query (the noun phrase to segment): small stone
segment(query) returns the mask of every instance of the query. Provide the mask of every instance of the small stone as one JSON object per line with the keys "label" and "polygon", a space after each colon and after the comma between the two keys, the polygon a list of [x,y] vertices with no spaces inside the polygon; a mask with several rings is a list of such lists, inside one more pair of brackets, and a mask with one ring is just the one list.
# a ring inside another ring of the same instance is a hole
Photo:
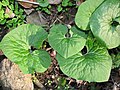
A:
{"label": "small stone", "polygon": [[60,4],[62,1],[63,0],[48,0],[49,4]]}
{"label": "small stone", "polygon": [[31,78],[31,74],[23,74],[20,70],[18,66],[19,65],[17,65],[14,63],[13,63],[7,59],[5,59],[1,61],[0,66],[0,83],[2,86],[3,90],[34,90],[34,88],[33,83]]}

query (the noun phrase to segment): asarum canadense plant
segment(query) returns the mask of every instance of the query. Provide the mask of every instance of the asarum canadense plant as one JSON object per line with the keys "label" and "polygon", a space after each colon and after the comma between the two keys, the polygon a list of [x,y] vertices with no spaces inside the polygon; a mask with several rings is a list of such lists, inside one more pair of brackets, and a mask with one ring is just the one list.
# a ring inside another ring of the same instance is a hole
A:
{"label": "asarum canadense plant", "polygon": [[[91,82],[103,82],[108,80],[110,75],[110,73],[112,66],[112,59],[108,52],[108,49],[117,48],[120,44],[120,0],[87,0],[81,4],[78,9],[78,11],[75,18],[75,22],[78,27],[77,29],[74,25],[72,28],[68,29],[67,26],[61,24],[55,25],[54,24],[50,30],[49,34],[40,26],[33,25],[29,24],[26,24],[22,25],[11,31],[4,37],[0,44],[0,47],[6,56],[13,62],[14,62],[19,65],[20,69],[25,73],[43,72],[47,70],[47,69],[50,65],[51,61],[49,54],[44,50],[42,49],[43,41],[45,41],[46,40],[49,44],[57,53],[56,59],[57,59],[59,65],[62,72],[70,77],[74,78],[78,80],[85,80]],[[31,48],[35,48],[34,50]],[[86,51],[84,51],[85,49],[86,47]]]}

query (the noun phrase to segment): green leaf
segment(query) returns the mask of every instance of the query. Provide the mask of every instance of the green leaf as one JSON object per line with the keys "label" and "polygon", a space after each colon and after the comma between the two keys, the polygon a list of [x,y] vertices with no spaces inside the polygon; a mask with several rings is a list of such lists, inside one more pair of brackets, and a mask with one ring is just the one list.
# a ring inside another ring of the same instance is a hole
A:
{"label": "green leaf", "polygon": [[9,4],[9,0],[3,0],[2,3],[3,6],[8,6]]}
{"label": "green leaf", "polygon": [[51,14],[51,11],[47,8],[42,8],[42,11],[46,12],[47,14]]}
{"label": "green leaf", "polygon": [[37,0],[37,1],[41,7],[47,7],[49,4],[48,0]]}
{"label": "green leaf", "polygon": [[1,21],[0,19],[0,24],[4,25],[6,23],[6,19],[2,19]]}
{"label": "green leaf", "polygon": [[113,61],[112,68],[118,68],[120,65],[120,52],[116,55],[112,54]]}
{"label": "green leaf", "polygon": [[33,53],[28,55],[25,59],[27,60],[23,60],[20,62],[18,64],[21,70],[25,73],[34,73],[34,71],[38,72],[42,72],[47,71],[45,70],[49,67],[47,66],[50,66],[50,57],[48,53],[46,51],[42,50],[37,50],[33,51]]}
{"label": "green leaf", "polygon": [[[8,58],[10,60],[18,64],[21,70],[25,73],[33,73],[34,71],[43,72],[49,67],[50,63],[50,58],[49,54],[45,51],[39,49],[43,46],[42,45],[43,41],[47,38],[48,34],[47,33],[42,27],[30,24],[24,24],[9,32],[3,39],[0,46],[1,46],[1,48],[4,53]],[[36,48],[36,50],[34,50],[30,47]]]}
{"label": "green leaf", "polygon": [[4,19],[4,10],[2,9],[0,9],[0,20],[3,19]]}
{"label": "green leaf", "polygon": [[87,38],[87,35],[84,33],[86,32],[84,32],[80,29],[74,26],[69,29],[74,33],[79,35],[85,38]]}
{"label": "green leaf", "polygon": [[59,24],[60,25],[56,25],[51,28],[50,33],[48,37],[49,44],[50,44],[53,49],[54,49],[61,55],[65,58],[67,58],[73,55],[78,53],[82,48],[83,50],[84,44],[85,46],[86,39],[79,35],[75,33],[72,34],[72,31],[70,31],[70,37],[67,37],[64,35],[68,34],[68,30],[66,26]]}
{"label": "green leaf", "polygon": [[0,11],[2,8],[2,3],[0,1]]}
{"label": "green leaf", "polygon": [[61,5],[60,4],[57,8],[58,12],[61,12],[63,9]]}
{"label": "green leaf", "polygon": [[63,0],[62,2],[62,6],[66,7],[67,5],[68,7],[69,1],[70,0]]}
{"label": "green leaf", "polygon": [[84,2],[79,6],[77,13],[75,17],[75,22],[77,26],[81,29],[85,30],[89,30],[90,29],[89,26],[89,20],[92,14],[96,9],[98,6],[99,8],[99,4],[100,6],[104,0],[88,0]]}
{"label": "green leaf", "polygon": [[118,17],[117,17],[114,19],[115,21],[120,23],[120,16]]}
{"label": "green leaf", "polygon": [[86,47],[88,51],[93,47],[95,42],[96,42],[96,37],[95,39],[91,31],[88,33],[88,35],[86,43]]}
{"label": "green leaf", "polygon": [[65,74],[69,76],[78,80],[83,80],[91,82],[103,82],[108,80],[109,78],[112,65],[112,61],[111,58],[108,53],[106,49],[107,48],[102,47],[99,45],[94,45],[96,46],[92,46],[94,47],[90,49],[92,50],[88,50],[90,51],[84,55],[83,55],[80,53],[77,54],[66,59],[61,56],[62,55],[57,54],[57,59],[60,66],[60,68],[64,74]]}
{"label": "green leaf", "polygon": [[116,18],[120,16],[120,0],[106,0],[93,14],[90,21],[90,26],[93,33],[99,40],[104,42],[109,49],[115,48],[116,47],[120,45],[120,21],[119,17],[117,20]]}

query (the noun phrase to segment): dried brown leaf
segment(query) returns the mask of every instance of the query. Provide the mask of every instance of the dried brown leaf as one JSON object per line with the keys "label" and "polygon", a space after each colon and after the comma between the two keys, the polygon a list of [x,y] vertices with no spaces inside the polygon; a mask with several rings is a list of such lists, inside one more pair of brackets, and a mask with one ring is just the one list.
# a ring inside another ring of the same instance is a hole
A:
{"label": "dried brown leaf", "polygon": [[7,7],[6,6],[5,14],[8,14],[10,19],[11,18],[12,18],[16,15]]}
{"label": "dried brown leaf", "polygon": [[[33,3],[36,2],[36,0],[26,0],[20,1],[18,0],[18,3],[25,8],[30,8],[39,6]],[[28,1],[30,2],[27,2]]]}

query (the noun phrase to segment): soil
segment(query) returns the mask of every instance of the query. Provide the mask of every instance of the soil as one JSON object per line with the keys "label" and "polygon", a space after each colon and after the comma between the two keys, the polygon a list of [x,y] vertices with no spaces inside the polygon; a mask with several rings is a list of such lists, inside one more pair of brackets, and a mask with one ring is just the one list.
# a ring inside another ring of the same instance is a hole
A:
{"label": "soil", "polygon": [[[70,86],[68,87],[70,88],[66,89],[62,87],[62,89],[58,89],[61,90],[120,90],[120,70],[119,68],[113,69],[112,69],[110,77],[108,81],[107,82],[97,83],[91,83],[84,81],[81,80],[81,81],[76,80],[65,75],[64,75],[60,69],[58,64],[55,58],[52,58],[52,63],[51,65],[46,72],[41,74],[42,73],[36,73],[36,76],[40,82],[44,85],[47,90],[58,90],[57,88],[59,87],[59,78],[61,78],[65,80],[66,80],[66,85]],[[49,82],[50,80],[50,84]]]}

